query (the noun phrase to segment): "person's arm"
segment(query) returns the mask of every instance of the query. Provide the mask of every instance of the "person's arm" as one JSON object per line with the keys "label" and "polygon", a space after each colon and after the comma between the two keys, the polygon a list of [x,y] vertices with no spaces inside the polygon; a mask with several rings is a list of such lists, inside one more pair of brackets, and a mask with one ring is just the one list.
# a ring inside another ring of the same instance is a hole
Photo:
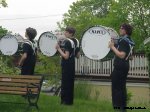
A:
{"label": "person's arm", "polygon": [[69,57],[69,51],[67,51],[63,52],[58,44],[56,44],[56,48],[57,50],[63,58],[67,60]]}
{"label": "person's arm", "polygon": [[21,66],[23,65],[24,61],[27,57],[27,53],[23,53],[23,55],[22,55],[18,65]]}
{"label": "person's arm", "polygon": [[111,40],[109,43],[109,47],[115,54],[117,56],[122,59],[125,58],[126,54],[124,51],[120,51],[114,46],[114,42]]}
{"label": "person's arm", "polygon": [[80,54],[80,48],[78,46],[75,51],[75,54],[76,58],[79,58]]}
{"label": "person's arm", "polygon": [[76,57],[77,58],[79,58],[80,54],[80,52],[77,52]]}

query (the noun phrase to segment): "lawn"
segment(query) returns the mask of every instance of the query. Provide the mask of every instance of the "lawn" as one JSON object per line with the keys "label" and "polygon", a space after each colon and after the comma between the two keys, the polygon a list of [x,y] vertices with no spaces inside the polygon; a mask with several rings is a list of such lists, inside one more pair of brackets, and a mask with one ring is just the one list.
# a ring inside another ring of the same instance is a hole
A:
{"label": "lawn", "polygon": [[[60,105],[60,97],[58,96],[51,96],[45,93],[41,93],[40,96],[38,103],[39,108],[39,112],[114,112],[111,101],[111,98],[108,98],[108,96],[111,97],[111,95],[108,87],[106,88],[103,87],[103,88],[93,85],[87,84],[84,82],[76,83],[75,86],[74,96],[75,96],[74,100],[74,104],[71,106]],[[9,95],[4,95],[0,94],[0,112],[38,112],[36,108],[34,107],[33,107],[28,110],[27,111],[28,104],[27,100],[23,99],[25,98],[21,96]],[[139,100],[139,102],[136,98],[136,102],[133,102],[132,104],[131,100],[128,106],[129,107],[144,107],[147,109],[139,109],[141,110],[135,109],[127,109],[127,112],[150,112],[150,106],[147,101],[143,100]],[[27,103],[25,104],[7,103],[1,103],[6,101],[8,102]],[[104,94],[105,92],[105,96]]]}
{"label": "lawn", "polygon": [[[112,108],[111,102],[107,101],[97,101],[91,100],[79,99],[75,99],[74,104],[75,105],[69,106],[60,105],[60,98],[57,96],[50,96],[43,93],[40,96],[40,98],[38,103],[40,110],[39,108],[39,112],[110,112],[114,112]],[[7,103],[3,103],[1,102],[0,105],[0,112],[38,112],[34,107],[33,107],[28,110],[27,109],[28,104],[23,104]],[[0,95],[1,99],[0,101],[7,101],[11,102],[26,103],[23,97],[20,96]],[[149,111],[148,108],[146,110],[140,109],[142,110],[128,110],[128,112],[150,112],[150,109]],[[148,106],[149,105],[145,106],[148,107]],[[144,103],[143,105],[145,105]],[[134,106],[136,106],[135,104]],[[142,106],[141,104],[140,106]]]}
{"label": "lawn", "polygon": [[[75,105],[69,106],[60,105],[60,98],[57,96],[50,96],[45,94],[41,94],[40,97],[38,104],[40,109],[38,110],[41,112],[105,112],[103,111],[110,112],[112,110],[111,103],[109,102],[104,102],[106,101],[101,102],[89,101],[77,99],[75,99],[74,104]],[[0,112],[26,112],[24,111],[31,112],[36,112],[37,110],[33,107],[28,110],[26,110],[28,105],[27,104],[23,104],[7,103],[3,103],[1,102],[0,105]],[[19,96],[14,96],[12,95],[11,97],[6,95],[0,95],[1,97],[1,101],[17,102],[20,103],[26,103],[23,97]]]}

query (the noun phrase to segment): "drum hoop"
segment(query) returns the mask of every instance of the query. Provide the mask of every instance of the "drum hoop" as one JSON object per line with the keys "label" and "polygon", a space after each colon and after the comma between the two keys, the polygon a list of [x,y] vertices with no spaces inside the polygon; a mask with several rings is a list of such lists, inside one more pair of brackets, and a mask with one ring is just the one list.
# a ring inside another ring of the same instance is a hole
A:
{"label": "drum hoop", "polygon": [[[16,41],[17,43],[17,49],[14,54],[10,55],[6,55],[9,56],[15,55],[15,54],[18,50],[18,46],[19,48],[17,37],[16,39],[15,35],[9,34],[5,34],[7,35],[3,35],[0,39],[0,42],[3,38],[4,37],[8,35],[12,36]],[[4,55],[1,50],[0,50],[2,54],[3,55]]]}
{"label": "drum hoop", "polygon": [[[43,54],[40,48],[39,42],[40,44],[40,39],[41,39],[43,34],[49,33],[56,37],[57,38],[52,32],[48,31],[44,32],[40,35],[40,36],[37,43],[38,46],[37,46],[43,55],[48,56],[44,54]],[[55,53],[53,54],[55,55],[49,56],[47,57],[54,57],[57,52],[57,49]]]}
{"label": "drum hoop", "polygon": [[104,59],[92,59],[85,55],[85,52],[84,54],[82,47],[82,43],[81,45],[83,38],[84,34],[91,28],[94,27],[101,27],[105,29],[107,33],[109,33],[110,34],[104,26],[100,25],[94,25],[92,26],[91,26],[87,28],[85,28],[87,29],[83,31],[85,32],[83,32],[80,40],[79,45],[82,50],[82,52],[86,58],[89,58],[87,59],[98,61],[96,60],[102,61]]}
{"label": "drum hoop", "polygon": [[[115,39],[119,39],[119,35],[116,30],[110,27],[106,27],[108,28],[114,31],[114,33],[116,33],[118,38]],[[108,33],[110,34],[109,30]],[[106,28],[104,29],[108,30]]]}

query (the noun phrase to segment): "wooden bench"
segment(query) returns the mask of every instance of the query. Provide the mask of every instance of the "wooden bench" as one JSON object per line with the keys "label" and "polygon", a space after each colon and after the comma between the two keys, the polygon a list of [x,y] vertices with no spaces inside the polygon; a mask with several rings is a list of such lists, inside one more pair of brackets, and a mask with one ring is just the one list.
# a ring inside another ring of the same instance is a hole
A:
{"label": "wooden bench", "polygon": [[39,97],[41,89],[41,88],[43,81],[43,76],[39,76],[23,75],[10,76],[6,75],[0,75],[0,94],[5,94],[20,95],[24,97],[28,100],[29,106],[29,107],[31,106],[35,106],[38,110],[38,106],[37,104]]}

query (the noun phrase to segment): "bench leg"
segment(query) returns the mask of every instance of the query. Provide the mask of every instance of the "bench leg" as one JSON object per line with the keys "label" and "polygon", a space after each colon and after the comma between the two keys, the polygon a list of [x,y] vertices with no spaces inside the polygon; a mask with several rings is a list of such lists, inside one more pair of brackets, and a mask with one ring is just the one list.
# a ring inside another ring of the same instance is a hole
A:
{"label": "bench leg", "polygon": [[37,111],[38,112],[39,112],[39,108],[38,105],[33,105],[35,104],[31,105],[29,104],[26,110],[25,111],[25,112],[29,112],[31,107],[33,106],[36,107]]}
{"label": "bench leg", "polygon": [[36,101],[32,101],[32,97],[28,96],[28,99],[29,107],[33,106],[37,108],[35,109],[39,109],[38,105],[37,104],[38,99],[37,98],[33,99]]}

